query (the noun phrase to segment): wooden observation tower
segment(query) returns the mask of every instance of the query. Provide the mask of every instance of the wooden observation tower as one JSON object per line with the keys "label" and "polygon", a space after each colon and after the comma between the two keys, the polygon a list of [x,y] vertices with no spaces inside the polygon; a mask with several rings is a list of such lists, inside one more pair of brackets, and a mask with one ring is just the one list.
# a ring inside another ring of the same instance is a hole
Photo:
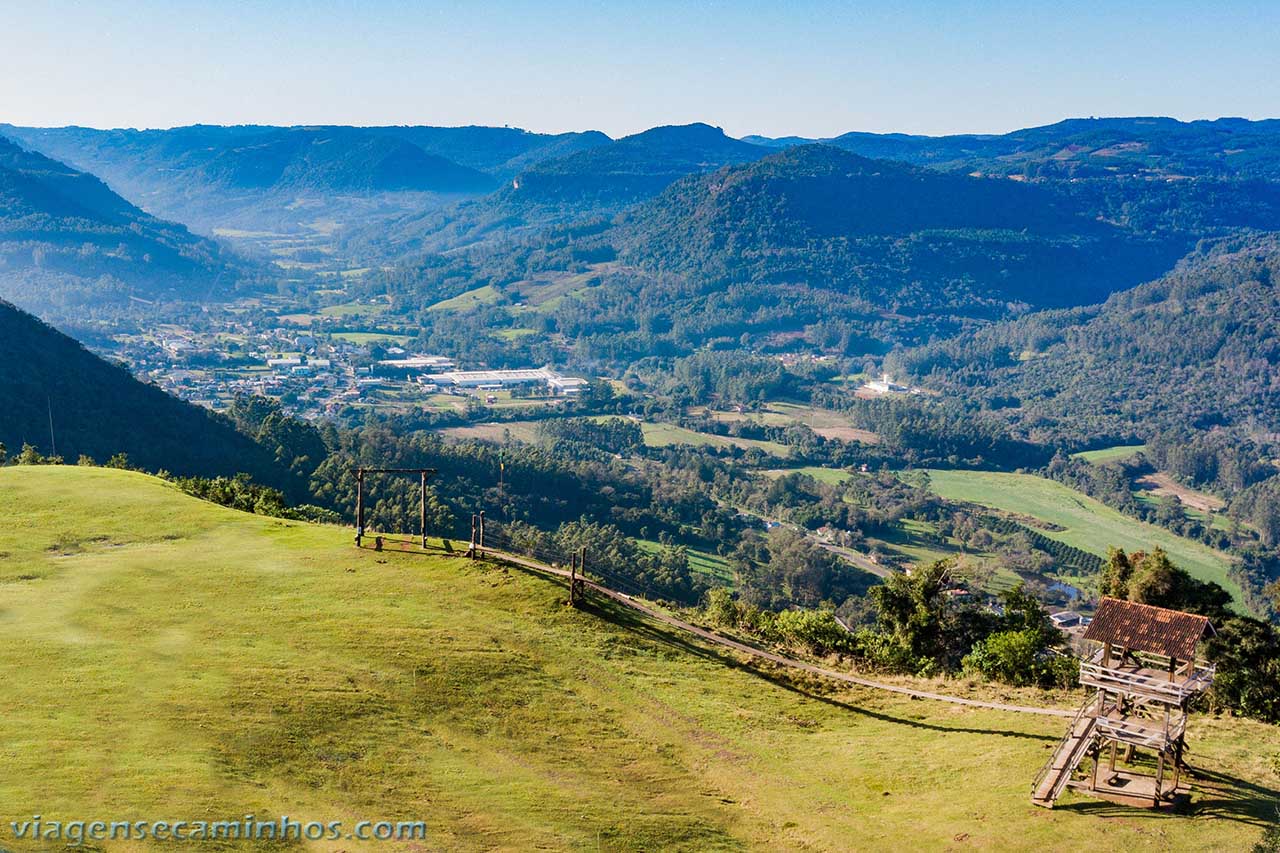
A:
{"label": "wooden observation tower", "polygon": [[[1212,684],[1214,669],[1196,662],[1197,644],[1215,631],[1207,617],[1104,597],[1084,636],[1094,650],[1080,665],[1080,684],[1093,690],[1033,785],[1032,803],[1051,808],[1066,787],[1121,804],[1153,808],[1171,802],[1180,791],[1188,705]],[[1117,752],[1123,748],[1125,769],[1117,769]]]}

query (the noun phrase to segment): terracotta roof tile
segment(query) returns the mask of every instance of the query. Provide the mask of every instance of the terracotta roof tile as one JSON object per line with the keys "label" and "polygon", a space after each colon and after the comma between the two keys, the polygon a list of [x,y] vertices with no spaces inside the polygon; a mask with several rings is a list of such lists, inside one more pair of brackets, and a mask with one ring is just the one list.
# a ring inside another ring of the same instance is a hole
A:
{"label": "terracotta roof tile", "polygon": [[1181,660],[1193,660],[1197,643],[1208,633],[1213,633],[1214,629],[1207,617],[1174,610],[1109,598],[1103,598],[1090,625],[1084,635],[1084,639],[1111,643],[1128,649],[1163,655]]}

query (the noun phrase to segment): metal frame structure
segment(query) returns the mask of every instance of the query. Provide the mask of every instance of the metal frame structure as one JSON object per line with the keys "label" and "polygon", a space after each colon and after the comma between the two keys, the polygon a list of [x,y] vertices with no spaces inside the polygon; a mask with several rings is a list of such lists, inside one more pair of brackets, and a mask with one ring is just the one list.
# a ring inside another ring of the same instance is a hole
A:
{"label": "metal frame structure", "polygon": [[364,499],[364,485],[366,474],[417,474],[420,478],[420,534],[422,547],[427,548],[426,515],[426,500],[428,479],[439,472],[433,468],[375,468],[357,467],[354,471],[357,484],[356,513],[356,528],[355,545],[360,548],[365,532]]}

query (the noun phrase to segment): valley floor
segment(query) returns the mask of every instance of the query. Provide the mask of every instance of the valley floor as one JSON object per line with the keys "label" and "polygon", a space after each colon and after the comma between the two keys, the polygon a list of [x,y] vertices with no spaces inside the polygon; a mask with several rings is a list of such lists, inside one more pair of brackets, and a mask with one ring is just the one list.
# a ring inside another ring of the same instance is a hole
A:
{"label": "valley floor", "polygon": [[[0,666],[5,675],[0,734],[0,848],[43,849],[11,838],[10,820],[139,819],[221,820],[286,815],[299,821],[424,820],[431,830],[427,843],[319,842],[311,849],[566,849],[809,850],[1006,849],[1247,850],[1274,815],[1280,786],[1268,763],[1280,740],[1273,726],[1199,717],[1189,734],[1200,777],[1189,815],[1148,814],[1068,795],[1053,812],[1031,807],[1028,786],[1062,733],[1063,720],[916,701],[859,688],[841,690],[795,673],[766,670],[603,601],[580,611],[566,607],[564,587],[546,578],[449,556],[355,550],[348,531],[241,514],[197,501],[152,478],[126,472],[68,467],[0,468]],[[109,850],[149,849],[148,844],[110,844]]]}

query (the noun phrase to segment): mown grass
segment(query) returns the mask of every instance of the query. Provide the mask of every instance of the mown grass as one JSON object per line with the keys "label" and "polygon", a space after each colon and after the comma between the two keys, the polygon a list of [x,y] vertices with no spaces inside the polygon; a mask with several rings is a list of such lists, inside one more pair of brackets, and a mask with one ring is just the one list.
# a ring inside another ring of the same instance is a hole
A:
{"label": "mown grass", "polygon": [[[1274,728],[1230,720],[1197,719],[1190,734],[1202,777],[1191,815],[1154,815],[1069,797],[1052,813],[1028,804],[1029,782],[1062,732],[1063,720],[913,701],[857,688],[843,692],[788,673],[757,669],[613,605],[566,608],[564,587],[543,577],[450,557],[354,549],[349,531],[245,515],[199,502],[154,479],[115,470],[60,468],[0,468],[0,641],[4,683],[0,722],[0,845],[22,851],[46,849],[7,837],[13,819],[229,819],[286,814],[297,820],[424,819],[432,829],[427,844],[337,842],[309,845],[319,850],[780,850],[1028,849],[1241,850],[1253,844],[1278,795],[1264,744],[1276,744]],[[166,846],[110,843],[113,852]]]}
{"label": "mown grass", "polygon": [[1120,445],[1088,451],[1082,451],[1071,455],[1074,457],[1098,464],[1130,458],[1141,452],[1145,451],[1146,446],[1142,444],[1136,445]]}
{"label": "mown grass", "polygon": [[790,447],[776,442],[729,436],[723,436],[695,431],[672,424],[659,422],[646,422],[641,425],[646,445],[652,447],[676,445],[708,446],[717,448],[736,447],[745,450],[755,448],[767,454],[784,458],[790,455]]}
{"label": "mown grass", "polygon": [[1174,562],[1201,580],[1218,582],[1240,601],[1240,586],[1227,575],[1230,557],[1198,542],[1181,537],[1163,528],[1128,517],[1102,503],[1057,482],[1039,476],[1010,473],[930,469],[928,473],[932,489],[944,498],[973,502],[1010,512],[1029,515],[1064,529],[1042,531],[1045,535],[1103,557],[1112,546],[1135,551],[1162,547]]}
{"label": "mown grass", "polygon": [[494,303],[501,297],[499,293],[492,285],[487,285],[464,292],[454,297],[434,303],[427,310],[443,312],[459,312]]}

